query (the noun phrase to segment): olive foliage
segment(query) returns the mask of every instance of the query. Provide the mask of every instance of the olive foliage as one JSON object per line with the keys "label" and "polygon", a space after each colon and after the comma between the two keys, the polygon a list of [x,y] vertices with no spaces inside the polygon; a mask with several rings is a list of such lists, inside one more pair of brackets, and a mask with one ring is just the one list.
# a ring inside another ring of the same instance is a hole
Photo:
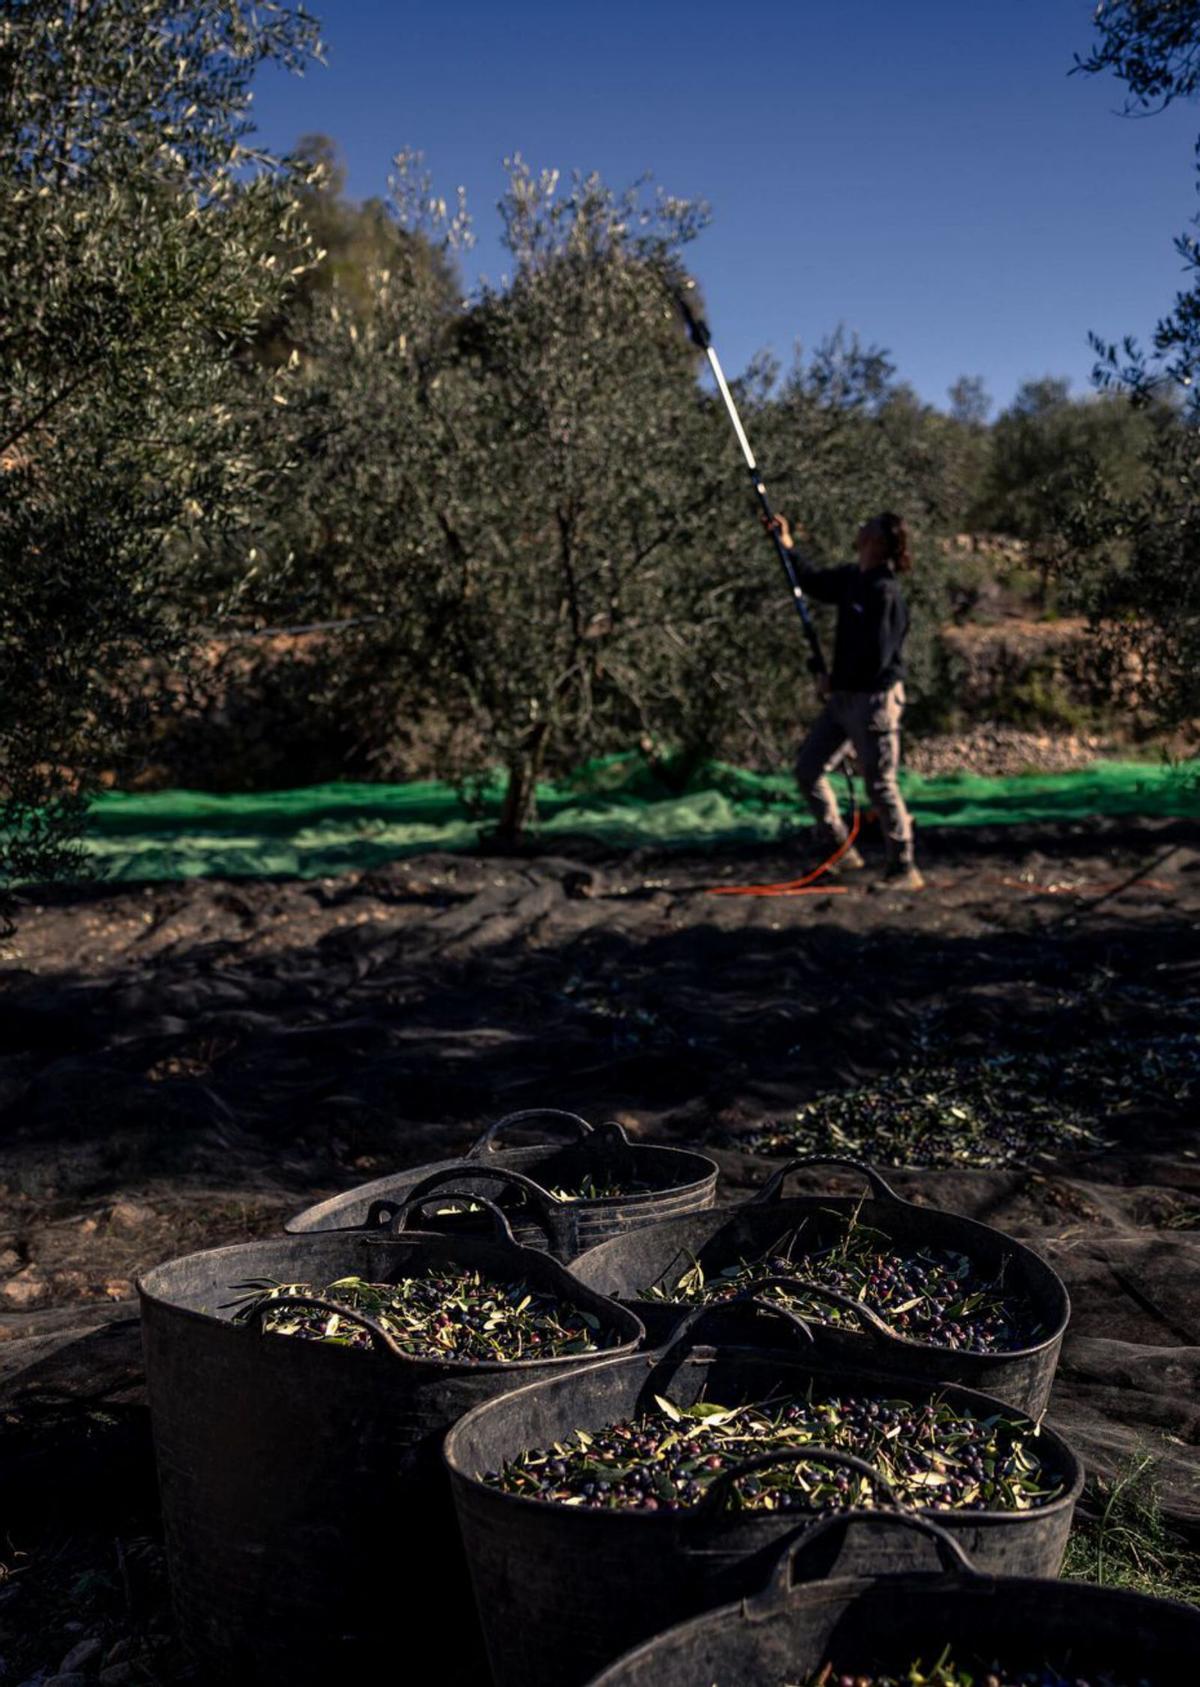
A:
{"label": "olive foliage", "polygon": [[[1175,240],[1190,281],[1155,328],[1149,351],[1132,335],[1117,343],[1094,335],[1097,382],[1139,415],[1142,432],[1139,472],[1132,486],[1092,469],[1081,474],[1073,525],[1076,544],[1093,561],[1077,580],[1079,596],[1095,617],[1117,632],[1142,662],[1148,695],[1163,723],[1174,727],[1200,718],[1200,405],[1195,384],[1200,355],[1200,222]],[[1194,100],[1200,90],[1200,4],[1195,0],[1117,0],[1096,9],[1093,51],[1077,65],[1086,74],[1113,74],[1128,90],[1127,110],[1145,115],[1179,99]]]}
{"label": "olive foliage", "polygon": [[315,23],[296,7],[235,0],[2,0],[0,10],[0,606],[0,880],[47,875],[74,865],[82,812],[99,771],[129,728],[129,674],[149,654],[170,649],[180,633],[180,570],[200,567],[210,533],[252,499],[258,470],[237,420],[238,351],[287,288],[284,248],[304,267],[296,192],[283,166],[255,148],[247,113],[251,78],[264,61],[299,70],[319,46]]}
{"label": "olive foliage", "polygon": [[1029,563],[1038,576],[1040,605],[1046,608],[1053,583],[1067,567],[1080,561],[1080,537],[1074,513],[1081,486],[1086,483],[1103,487],[1107,496],[1118,500],[1136,494],[1146,479],[1144,456],[1153,436],[1145,413],[1116,394],[1090,394],[1079,399],[1071,396],[1068,381],[1049,377],[1022,383],[1014,399],[994,423],[973,514],[982,527],[1020,536],[1029,543]]}
{"label": "olive foliage", "polygon": [[[395,771],[398,739],[420,740],[419,765],[472,789],[499,765],[507,781],[501,835],[516,838],[532,815],[538,777],[636,743],[688,765],[714,753],[777,764],[814,708],[803,646],[724,411],[671,298],[707,211],[642,183],[620,192],[593,174],[564,179],[511,159],[500,209],[509,273],[466,294],[461,269],[474,235],[465,204],[441,196],[417,154],[398,154],[387,198],[353,204],[332,143],[311,135],[284,161],[255,148],[248,107],[252,74],[265,61],[298,70],[319,47],[315,24],[297,7],[235,0],[0,0],[0,338],[8,377],[0,403],[0,802],[0,878],[43,877],[74,866],[82,811],[102,766],[121,770],[148,694],[136,676],[151,657],[186,672],[195,629],[217,630],[245,652],[266,624],[324,628],[296,669],[288,720],[337,721],[324,774]],[[983,522],[1025,538],[1049,570],[1069,542],[1101,560],[1086,582],[1095,613],[1159,629],[1155,671],[1184,675],[1194,609],[1177,557],[1191,542],[1192,412],[1151,398],[1111,353],[1140,408],[1112,397],[1077,401],[1055,382],[1032,383],[991,427],[981,382],[964,376],[944,412],[919,400],[883,351],[840,329],[783,369],[760,357],[733,384],[777,507],[802,524],[814,562],[845,562],[859,522],[885,508],[902,510],[916,539],[910,693],[916,722],[938,720],[948,690],[939,633],[959,590],[942,538]],[[1102,22],[1103,68],[1123,68],[1139,98],[1192,92],[1186,46],[1172,36],[1163,80]],[[1157,352],[1178,359],[1189,317],[1181,309]],[[1168,9],[1127,4],[1101,15],[1130,22]]]}
{"label": "olive foliage", "polygon": [[450,299],[442,283],[472,235],[464,209],[441,201],[415,155],[397,157],[389,212],[402,239],[364,274],[370,297],[353,299],[337,282],[307,312],[298,353],[299,385],[271,432],[286,435],[294,476],[261,547],[268,557],[251,582],[258,610],[303,619],[338,616],[346,626],[342,671],[357,677],[367,723],[385,741],[390,721],[416,714],[440,769],[466,783],[499,763],[510,781],[502,831],[520,831],[548,752],[559,764],[628,742],[649,726],[670,686],[679,631],[698,611],[687,565],[727,479],[722,437],[698,397],[695,363],[658,276],[703,222],[703,210],[640,186],[620,195],[592,176],[565,183],[512,160],[502,212],[513,274],[503,286],[482,286],[469,302]]}
{"label": "olive foliage", "polygon": [[[508,778],[500,834],[515,837],[529,819],[538,775],[638,743],[691,763],[718,750],[769,762],[785,754],[813,704],[802,641],[720,399],[708,386],[673,299],[689,243],[705,223],[704,207],[672,199],[644,181],[621,193],[593,175],[564,180],[511,160],[501,212],[511,274],[463,299],[443,285],[472,236],[465,206],[443,202],[417,156],[399,155],[386,211],[396,232],[347,287],[340,278],[304,299],[302,319],[285,326],[298,376],[284,406],[265,406],[261,455],[279,458],[278,496],[226,610],[298,624],[337,622],[338,679],[368,750],[383,769],[399,722],[419,721],[426,763],[468,788],[498,765]],[[976,448],[974,432],[916,400],[882,352],[838,331],[784,374],[760,360],[733,384],[779,505],[805,521],[816,561],[844,562],[862,518],[897,504],[929,541],[965,508],[964,451]],[[914,585],[922,633],[914,642],[915,691],[935,688],[934,633],[944,609],[943,583],[932,541]]]}

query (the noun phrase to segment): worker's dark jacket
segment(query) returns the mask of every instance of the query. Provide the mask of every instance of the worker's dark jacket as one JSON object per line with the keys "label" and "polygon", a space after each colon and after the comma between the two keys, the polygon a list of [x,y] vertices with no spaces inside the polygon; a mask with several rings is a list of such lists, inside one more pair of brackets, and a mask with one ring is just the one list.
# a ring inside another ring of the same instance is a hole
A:
{"label": "worker's dark jacket", "polygon": [[904,677],[903,647],[909,625],[908,609],[895,574],[887,566],[865,572],[853,564],[823,569],[814,568],[798,551],[791,552],[803,591],[817,601],[837,605],[838,611],[831,679],[833,690],[883,692]]}

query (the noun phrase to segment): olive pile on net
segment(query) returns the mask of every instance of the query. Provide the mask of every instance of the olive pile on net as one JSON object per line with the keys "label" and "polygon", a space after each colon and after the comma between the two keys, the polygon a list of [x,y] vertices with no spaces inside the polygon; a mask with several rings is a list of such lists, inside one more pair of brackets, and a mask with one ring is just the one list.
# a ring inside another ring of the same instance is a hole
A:
{"label": "olive pile on net", "polygon": [[856,1454],[887,1478],[903,1505],[938,1510],[1028,1511],[1052,1502],[1063,1490],[1061,1474],[1042,1461],[1035,1427],[998,1415],[982,1418],[937,1399],[925,1401],[852,1396],[778,1399],[730,1408],[703,1401],[685,1409],[657,1396],[657,1410],[592,1431],[576,1430],[567,1441],[529,1449],[482,1478],[487,1484],[519,1497],[592,1509],[680,1510],[699,1502],[718,1475],[757,1455],[779,1453],[781,1464],[737,1479],[729,1502],[734,1508],[767,1511],[825,1511],[878,1503],[869,1480],[850,1469],[786,1458],[807,1445]]}
{"label": "olive pile on net", "polygon": [[1164,1019],[1182,1010],[1185,1028],[1172,1034],[1087,1036],[1082,1046],[1009,1051],[974,1060],[924,1061],[888,1074],[886,1080],[853,1090],[830,1091],[803,1104],[791,1119],[733,1140],[734,1145],[767,1155],[846,1153],[894,1168],[970,1166],[978,1168],[1023,1165],[1044,1157],[1089,1153],[1113,1145],[1098,1123],[1148,1105],[1177,1112],[1193,1111],[1200,1088],[1200,1038],[1191,1001],[1168,1002],[1159,995],[1155,1004]]}
{"label": "olive pile on net", "polygon": [[[956,1350],[980,1353],[1005,1352],[1029,1346],[1043,1333],[1026,1296],[1004,1288],[1003,1273],[988,1275],[965,1255],[948,1249],[930,1247],[904,1251],[878,1230],[852,1223],[835,1243],[806,1250],[803,1224],[755,1260],[739,1260],[710,1275],[696,1261],[667,1289],[660,1284],[644,1291],[644,1297],[675,1302],[710,1302],[733,1299],[763,1277],[786,1276],[805,1279],[868,1305],[899,1335]],[[855,1326],[854,1314],[787,1288],[764,1289],[764,1298],[777,1299],[812,1321]]]}
{"label": "olive pile on net", "polygon": [[433,1270],[389,1283],[373,1283],[352,1275],[324,1285],[255,1282],[237,1286],[251,1292],[236,1306],[235,1321],[247,1319],[265,1304],[262,1328],[268,1332],[356,1348],[371,1348],[373,1340],[367,1327],[335,1310],[289,1303],[282,1297],[315,1295],[348,1312],[363,1313],[384,1329],[402,1352],[413,1357],[450,1359],[459,1362],[501,1362],[582,1354],[613,1344],[597,1317],[519,1280],[498,1279],[478,1270],[447,1271]]}
{"label": "olive pile on net", "polygon": [[948,1649],[936,1664],[928,1666],[915,1661],[903,1674],[844,1673],[827,1664],[814,1674],[786,1683],[783,1687],[1153,1687],[1147,1678],[1118,1677],[1107,1672],[1083,1675],[1069,1668],[1061,1669],[1048,1665],[1027,1669],[1012,1670],[1000,1663],[962,1667],[952,1661]]}

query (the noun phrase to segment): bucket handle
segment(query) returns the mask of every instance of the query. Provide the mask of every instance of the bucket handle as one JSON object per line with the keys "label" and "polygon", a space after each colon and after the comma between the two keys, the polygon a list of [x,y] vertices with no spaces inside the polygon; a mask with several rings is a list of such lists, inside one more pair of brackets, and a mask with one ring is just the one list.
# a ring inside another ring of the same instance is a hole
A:
{"label": "bucket handle", "polygon": [[855,1315],[861,1333],[882,1344],[904,1344],[904,1338],[896,1334],[873,1309],[860,1301],[820,1284],[812,1283],[802,1278],[783,1275],[758,1278],[748,1284],[739,1299],[757,1298],[762,1290],[770,1288],[785,1288],[843,1309]]}
{"label": "bucket handle", "polygon": [[[396,1221],[413,1203],[411,1195],[404,1197],[397,1196],[378,1198],[371,1201],[363,1225],[364,1230],[385,1235],[399,1235],[406,1225],[397,1226]],[[445,1202],[463,1205],[472,1202],[484,1208],[495,1207],[483,1195],[450,1191],[442,1198]],[[505,1218],[505,1223],[508,1233],[500,1238],[515,1241]],[[421,1204],[427,1204],[433,1196],[421,1197]],[[464,1168],[455,1175],[468,1175],[468,1168]],[[470,1176],[483,1175],[470,1167]]]}
{"label": "bucket handle", "polygon": [[856,1171],[862,1174],[875,1198],[898,1205],[910,1204],[897,1194],[874,1167],[866,1162],[850,1156],[838,1155],[807,1155],[793,1158],[774,1172],[751,1202],[752,1206],[780,1201],[785,1181],[793,1170],[814,1166],[836,1166]]}
{"label": "bucket handle", "polygon": [[370,1334],[375,1351],[386,1352],[396,1357],[403,1357],[391,1334],[370,1315],[345,1307],[320,1295],[288,1293],[274,1296],[265,1296],[250,1309],[246,1316],[247,1327],[258,1332],[260,1336],[271,1333],[264,1329],[264,1319],[267,1313],[278,1308],[292,1306],[309,1307],[329,1312],[365,1328]]}
{"label": "bucket handle", "polygon": [[389,1236],[397,1237],[407,1233],[409,1221],[417,1210],[438,1203],[452,1203],[464,1207],[474,1204],[484,1209],[491,1222],[496,1239],[512,1246],[518,1245],[507,1217],[496,1203],[484,1196],[476,1194],[450,1192],[445,1194],[411,1195],[396,1207],[389,1224]]}
{"label": "bucket handle", "polygon": [[805,1462],[844,1467],[867,1479],[890,1506],[899,1508],[901,1502],[890,1482],[875,1468],[857,1455],[837,1449],[817,1445],[784,1448],[757,1454],[720,1473],[709,1486],[696,1513],[697,1518],[724,1512],[736,1483],[755,1472],[784,1464]]}
{"label": "bucket handle", "polygon": [[364,1229],[372,1231],[387,1231],[404,1202],[396,1198],[378,1198],[371,1201],[363,1225]]}
{"label": "bucket handle", "polygon": [[556,1108],[536,1107],[513,1112],[496,1121],[486,1129],[468,1151],[466,1158],[474,1159],[487,1152],[497,1152],[495,1140],[500,1133],[514,1125],[536,1119],[552,1120],[560,1124],[565,1122],[574,1128],[574,1139],[578,1141],[591,1134],[593,1128],[589,1122],[576,1113]]}
{"label": "bucket handle", "polygon": [[628,1152],[633,1148],[626,1130],[618,1119],[607,1119],[594,1128],[593,1134],[596,1139],[613,1145]]}
{"label": "bucket handle", "polygon": [[989,1578],[975,1566],[959,1542],[943,1527],[910,1511],[856,1509],[825,1517],[801,1526],[786,1542],[761,1591],[744,1601],[747,1614],[756,1619],[766,1618],[784,1606],[795,1583],[795,1567],[820,1539],[830,1534],[840,1534],[843,1538],[859,1531],[883,1533],[903,1529],[930,1539],[936,1548],[942,1571],[958,1581],[984,1584]]}
{"label": "bucket handle", "polygon": [[[438,1190],[467,1178],[485,1180],[523,1192],[535,1219],[549,1241],[557,1246],[564,1241],[573,1241],[573,1228],[570,1221],[570,1209],[532,1179],[509,1168],[478,1165],[474,1163],[463,1162],[458,1165],[432,1173],[408,1192],[406,1204],[425,1197]],[[477,1198],[469,1191],[464,1193],[467,1199]],[[455,1194],[464,1195],[463,1190],[455,1190]]]}
{"label": "bucket handle", "polygon": [[744,1321],[747,1336],[753,1335],[755,1326],[765,1315],[786,1325],[793,1346],[801,1349],[815,1341],[812,1329],[803,1319],[783,1305],[744,1295],[732,1301],[710,1303],[697,1308],[686,1316],[677,1328],[673,1338],[662,1356],[664,1362],[673,1358],[681,1351],[690,1351],[699,1346],[732,1339],[728,1327],[731,1321],[736,1328],[732,1341],[737,1342],[736,1326]]}

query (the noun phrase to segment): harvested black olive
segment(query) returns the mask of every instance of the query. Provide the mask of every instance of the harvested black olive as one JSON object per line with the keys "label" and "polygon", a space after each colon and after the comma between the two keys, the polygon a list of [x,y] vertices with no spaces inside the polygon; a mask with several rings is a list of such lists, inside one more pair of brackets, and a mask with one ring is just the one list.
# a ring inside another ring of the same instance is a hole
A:
{"label": "harvested black olive", "polygon": [[482,1480],[508,1493],[537,1500],[593,1509],[678,1510],[697,1503],[719,1474],[756,1455],[778,1452],[783,1460],[778,1470],[760,1471],[735,1483],[731,1504],[748,1510],[823,1511],[876,1503],[867,1479],[850,1471],[785,1458],[808,1444],[855,1454],[881,1472],[905,1505],[936,1510],[1028,1511],[1051,1502],[1063,1492],[1061,1477],[1039,1458],[1036,1431],[1027,1420],[975,1416],[936,1399],[925,1402],[860,1396],[807,1399],[790,1397],[730,1408],[704,1401],[683,1409],[659,1397],[657,1411],[591,1431],[577,1430],[568,1441],[526,1450]]}
{"label": "harvested black olive", "polygon": [[[431,1271],[389,1283],[371,1283],[350,1275],[327,1285],[258,1283],[237,1285],[252,1292],[240,1303],[234,1319],[245,1320],[265,1304],[263,1327],[268,1332],[358,1348],[371,1347],[372,1335],[361,1322],[321,1308],[291,1304],[283,1297],[316,1295],[350,1312],[366,1314],[385,1330],[402,1353],[421,1358],[443,1358],[458,1362],[490,1363],[581,1354],[611,1345],[597,1317],[519,1281],[500,1280],[476,1270]],[[272,1311],[272,1301],[284,1302]]]}
{"label": "harvested black olive", "polygon": [[[983,1353],[1011,1351],[1033,1345],[1043,1333],[1026,1296],[1004,1288],[1003,1272],[989,1277],[965,1255],[943,1247],[904,1252],[881,1231],[852,1221],[837,1240],[807,1249],[804,1224],[776,1241],[769,1252],[753,1260],[739,1260],[708,1274],[697,1260],[669,1286],[657,1285],[641,1291],[646,1298],[678,1302],[706,1303],[731,1299],[748,1289],[757,1279],[774,1276],[802,1278],[866,1304],[902,1336],[961,1351]],[[855,1325],[854,1313],[792,1290],[775,1287],[763,1291],[765,1298],[777,1299],[814,1322]]]}

